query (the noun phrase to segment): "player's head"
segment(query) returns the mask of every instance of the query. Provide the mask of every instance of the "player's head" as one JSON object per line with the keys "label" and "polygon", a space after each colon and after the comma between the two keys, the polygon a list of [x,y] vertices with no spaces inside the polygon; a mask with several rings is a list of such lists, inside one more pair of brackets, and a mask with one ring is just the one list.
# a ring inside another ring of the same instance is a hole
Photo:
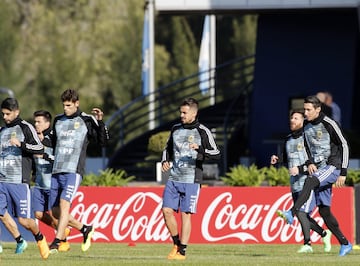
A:
{"label": "player's head", "polygon": [[295,131],[302,128],[303,127],[304,117],[304,111],[301,109],[297,109],[299,110],[292,110],[290,113],[290,129],[291,131]]}
{"label": "player's head", "polygon": [[198,112],[198,102],[196,99],[192,98],[186,98],[182,103],[180,107],[180,116],[182,124],[190,124],[196,120]]}
{"label": "player's head", "polygon": [[63,105],[64,113],[66,116],[70,116],[76,113],[79,107],[79,96],[77,92],[73,89],[67,89],[62,93],[61,98]]}
{"label": "player's head", "polygon": [[319,114],[321,111],[321,101],[314,95],[313,95],[305,98],[304,103],[304,112],[305,116],[308,121],[311,121],[315,119],[319,116]]}
{"label": "player's head", "polygon": [[50,128],[52,116],[51,116],[50,112],[49,112],[45,110],[37,110],[39,111],[35,111],[33,115],[34,117],[34,125],[37,132],[39,134],[43,132],[47,129]]}
{"label": "player's head", "polygon": [[1,110],[4,121],[6,124],[10,124],[13,121],[18,117],[20,113],[18,101],[14,98],[6,98],[1,104]]}

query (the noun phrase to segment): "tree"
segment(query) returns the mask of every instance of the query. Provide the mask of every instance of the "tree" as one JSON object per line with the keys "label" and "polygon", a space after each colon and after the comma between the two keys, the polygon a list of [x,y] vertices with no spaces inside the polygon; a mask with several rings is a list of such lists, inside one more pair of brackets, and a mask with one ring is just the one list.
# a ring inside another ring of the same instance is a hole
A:
{"label": "tree", "polygon": [[[15,12],[7,2],[0,1],[0,61],[0,87],[11,88],[12,83],[14,79],[16,79],[17,74],[14,74],[14,63],[13,58],[16,47],[17,46],[18,38],[16,30],[14,23]],[[1,95],[1,99],[6,96],[8,95]]]}

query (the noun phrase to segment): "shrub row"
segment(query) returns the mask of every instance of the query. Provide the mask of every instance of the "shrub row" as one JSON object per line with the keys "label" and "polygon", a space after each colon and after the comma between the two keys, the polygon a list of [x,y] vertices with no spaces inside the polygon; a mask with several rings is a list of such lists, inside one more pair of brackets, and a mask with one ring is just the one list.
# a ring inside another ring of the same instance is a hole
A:
{"label": "shrub row", "polygon": [[[225,174],[225,177],[221,177],[221,179],[226,185],[233,186],[286,186],[290,185],[290,178],[288,170],[286,167],[281,167],[277,168],[273,166],[267,167],[259,168],[253,164],[249,167],[240,165],[230,168],[230,171]],[[353,186],[358,183],[360,183],[360,170],[349,169],[346,181],[347,186]]]}
{"label": "shrub row", "polygon": [[81,185],[84,186],[125,186],[131,181],[135,179],[135,176],[128,176],[125,170],[118,170],[114,171],[113,169],[109,169],[101,170],[98,175],[93,173],[85,175],[84,176]]}

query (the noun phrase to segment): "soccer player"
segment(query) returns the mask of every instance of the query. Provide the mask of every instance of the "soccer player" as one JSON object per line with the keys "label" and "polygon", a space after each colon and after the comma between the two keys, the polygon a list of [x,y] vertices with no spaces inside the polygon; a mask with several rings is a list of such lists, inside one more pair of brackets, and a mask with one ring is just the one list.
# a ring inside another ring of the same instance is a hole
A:
{"label": "soccer player", "polygon": [[[304,145],[303,127],[304,119],[304,114],[303,110],[292,110],[290,116],[290,126],[291,134],[288,135],[285,141],[284,150],[282,158],[275,155],[271,155],[271,164],[275,164],[282,161],[288,167],[290,175],[290,180],[292,196],[294,201],[295,202],[303,187],[304,182],[308,174],[307,170],[306,161],[308,161],[308,155]],[[304,245],[296,252],[301,253],[312,253],[313,251],[310,238],[310,229],[311,229],[318,233],[322,238],[324,245],[324,252],[331,252],[331,232],[320,227],[314,219],[310,215],[316,205],[316,199],[315,194],[313,191],[305,205],[301,207],[297,215],[301,225],[304,238]]]}
{"label": "soccer player", "polygon": [[[34,112],[34,126],[38,136],[44,147],[44,154],[34,154],[35,170],[35,185],[32,189],[32,204],[35,218],[49,226],[55,229],[57,229],[58,220],[49,212],[49,200],[51,179],[53,160],[52,135],[51,122],[52,116],[47,110],[39,110]],[[68,251],[70,248],[70,244],[66,241],[66,237],[70,234],[70,229],[66,227],[65,240],[60,243],[59,247],[59,251]]]}
{"label": "soccer player", "polygon": [[[167,258],[173,260],[183,260],[187,257],[185,253],[190,238],[191,228],[191,215],[196,213],[196,209],[200,190],[200,183],[202,179],[202,166],[203,162],[206,158],[215,159],[220,159],[220,152],[217,147],[214,139],[209,129],[203,125],[199,123],[197,116],[198,112],[198,102],[192,98],[185,99],[180,107],[180,113],[181,123],[174,125],[162,156],[162,171],[166,171],[170,170],[170,175],[165,187],[163,194],[163,204],[162,209],[165,222],[173,241],[174,246]],[[179,235],[177,222],[174,215],[174,211],[178,212],[180,208],[181,214],[181,238]]]}
{"label": "soccer player", "polygon": [[322,204],[318,205],[320,214],[329,229],[337,239],[341,245],[339,253],[339,256],[344,256],[352,250],[351,244],[341,231],[337,220],[330,210],[331,202],[331,189],[333,184],[338,187],[344,186],[346,178],[349,159],[349,148],[346,140],[338,124],[333,120],[321,112],[321,101],[315,96],[307,96],[304,101],[304,110],[307,121],[304,126],[304,133],[306,144],[312,159],[307,163],[310,176],[306,178],[303,189],[291,210],[286,211],[281,214],[290,225],[293,221],[294,215],[296,216],[302,205],[306,202],[310,195],[312,190],[317,189],[320,191],[324,189],[328,191],[327,198],[324,198]]}
{"label": "soccer player", "polygon": [[[50,198],[53,214],[58,220],[58,226],[55,238],[50,246],[51,253],[55,253],[59,248],[61,240],[65,240],[65,230],[69,222],[70,216],[70,205],[80,185],[85,169],[86,150],[90,139],[104,146],[109,138],[107,129],[102,120],[103,116],[103,112],[98,108],[93,108],[91,112],[95,115],[89,115],[83,112],[79,109],[80,103],[78,93],[72,89],[67,89],[62,93],[61,98],[63,105],[64,114],[57,116],[54,121],[53,128],[54,138],[53,136],[54,159],[51,182]],[[91,242],[91,238],[95,229],[93,226],[83,225],[80,230],[83,235],[82,251],[86,251],[90,248]]]}
{"label": "soccer player", "polygon": [[[32,163],[32,155],[38,153],[43,153],[43,146],[38,138],[34,128],[31,124],[23,120],[19,117],[20,111],[17,100],[13,98],[6,98],[1,104],[1,111],[6,126],[0,129],[0,152],[1,156],[0,171],[0,216],[6,215],[9,211],[9,205],[14,209],[11,210],[14,214],[14,217],[17,217],[19,222],[23,227],[32,232],[39,248],[41,257],[46,260],[49,255],[49,248],[45,238],[40,231],[34,219],[31,218],[31,208],[29,183],[31,175]],[[27,245],[26,241],[22,241],[21,248],[23,251]]]}

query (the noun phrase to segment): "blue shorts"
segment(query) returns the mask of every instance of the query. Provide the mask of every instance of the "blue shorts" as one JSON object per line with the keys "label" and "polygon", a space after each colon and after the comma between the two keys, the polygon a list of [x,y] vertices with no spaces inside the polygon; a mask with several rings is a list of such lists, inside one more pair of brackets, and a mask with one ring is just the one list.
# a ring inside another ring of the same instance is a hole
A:
{"label": "blue shorts", "polygon": [[37,211],[41,212],[45,212],[49,210],[49,206],[50,190],[48,189],[43,189],[36,187],[34,187],[30,190],[32,190],[32,208],[34,212],[38,212]]}
{"label": "blue shorts", "polygon": [[312,176],[317,178],[318,179],[320,183],[319,187],[316,192],[316,203],[319,207],[319,205],[331,206],[332,194],[332,186],[337,180],[340,174],[340,170],[337,170],[335,166],[330,165],[326,165],[313,174]]}
{"label": "blue shorts", "polygon": [[312,176],[317,178],[318,179],[320,183],[319,187],[327,187],[330,185],[334,184],[337,180],[340,174],[340,170],[337,170],[336,167],[329,165],[325,165],[327,166],[318,169]]}
{"label": "blue shorts", "polygon": [[196,211],[200,190],[200,184],[194,183],[182,183],[168,180],[165,187],[163,194],[163,208],[166,207],[173,209],[174,211],[178,211],[180,207],[181,212],[190,213],[196,213]]}
{"label": "blue shorts", "polygon": [[8,183],[0,182],[0,215],[3,216],[7,212],[15,217],[30,218],[32,217],[31,204],[31,193],[28,184],[20,183],[22,184]]}
{"label": "blue shorts", "polygon": [[51,208],[54,207],[58,207],[61,199],[68,201],[71,203],[80,185],[82,178],[79,174],[75,173],[60,173],[52,175],[51,181],[50,200],[50,204]]}
{"label": "blue shorts", "polygon": [[330,184],[331,185],[321,187],[317,190],[316,191],[316,205],[318,206],[322,205],[327,206],[331,206],[332,196],[332,185]]}
{"label": "blue shorts", "polygon": [[[313,192],[315,191],[311,191],[310,195],[308,199],[300,209],[299,211],[301,211],[310,214],[316,206],[316,202],[317,198],[316,197],[316,193]],[[292,193],[293,200],[295,203],[298,197],[301,192],[301,191],[297,192]]]}

